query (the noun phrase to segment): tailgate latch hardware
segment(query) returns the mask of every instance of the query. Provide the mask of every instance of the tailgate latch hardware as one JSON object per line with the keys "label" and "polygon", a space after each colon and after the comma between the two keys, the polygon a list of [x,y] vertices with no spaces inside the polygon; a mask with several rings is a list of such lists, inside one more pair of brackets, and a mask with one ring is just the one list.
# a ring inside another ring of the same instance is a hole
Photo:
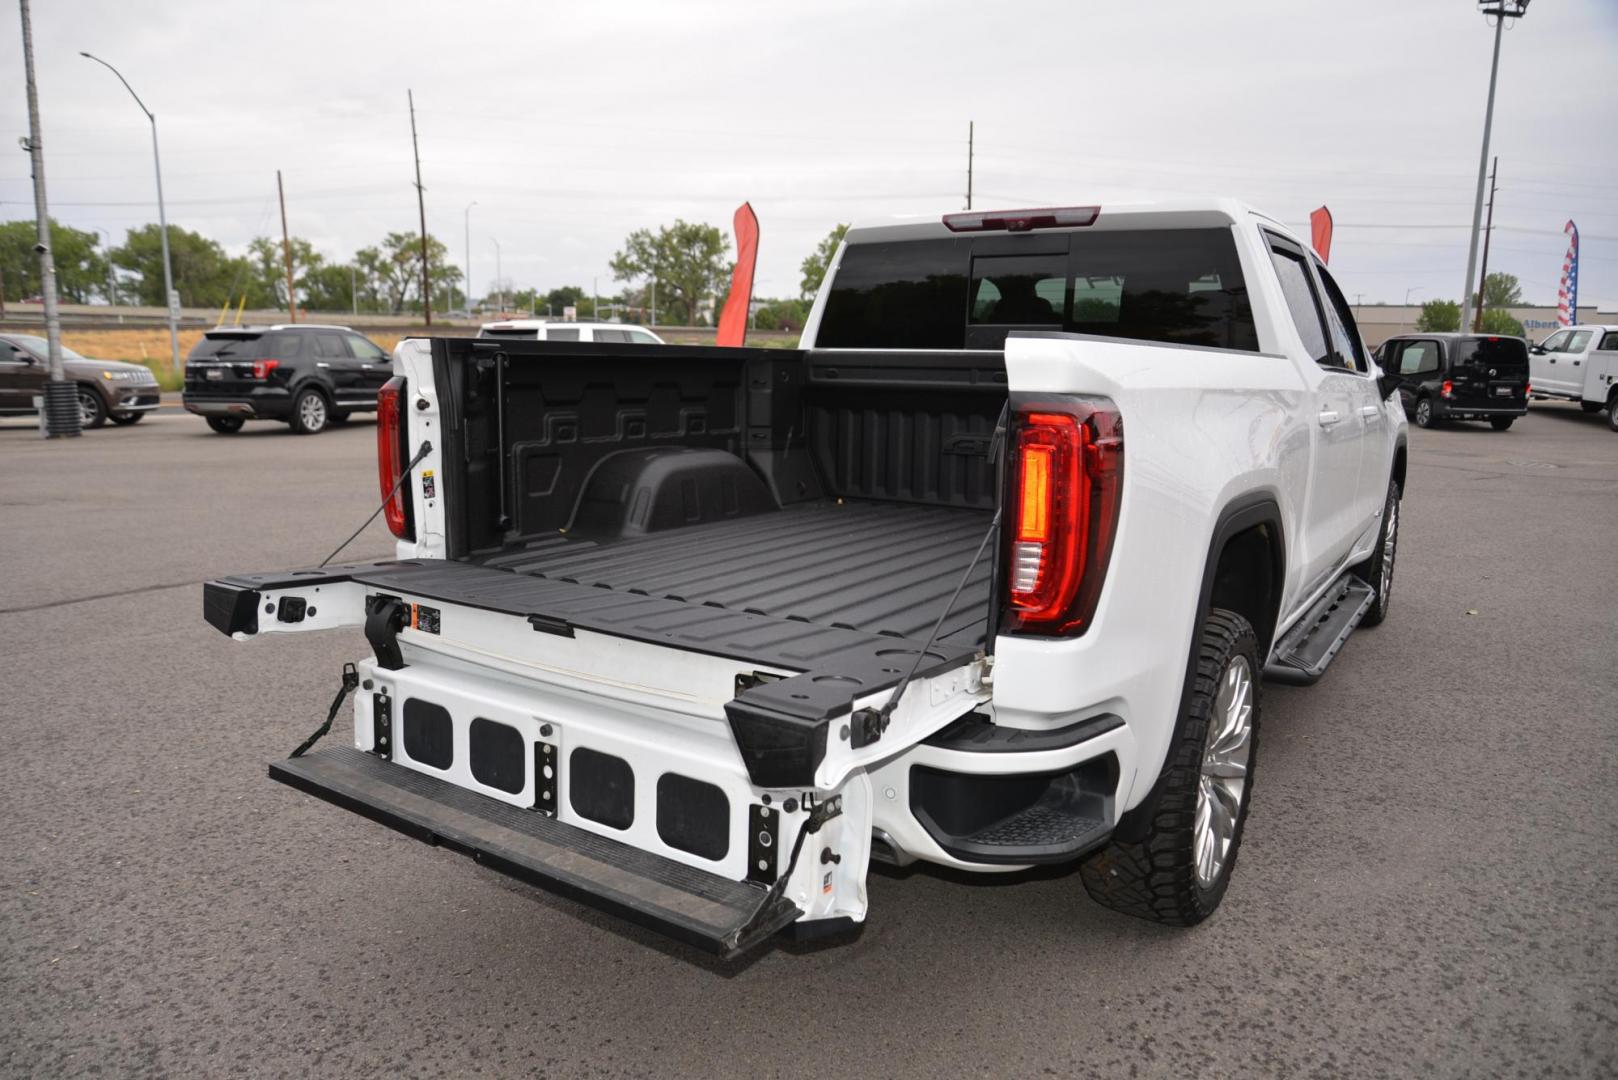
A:
{"label": "tailgate latch hardware", "polygon": [[888,725],[888,716],[881,710],[870,708],[855,710],[851,718],[851,748],[858,749],[874,744],[880,740]]}
{"label": "tailgate latch hardware", "polygon": [[398,670],[405,667],[397,638],[398,632],[407,625],[409,608],[402,600],[396,597],[383,595],[373,595],[366,598],[365,635],[375,654],[379,667],[388,670]]}
{"label": "tailgate latch hardware", "polygon": [[393,743],[392,734],[391,697],[385,692],[378,692],[373,695],[373,743],[372,752],[384,760],[391,760]]}
{"label": "tailgate latch hardware", "polygon": [[777,876],[778,844],[780,814],[770,807],[756,804],[749,807],[747,880],[766,884],[773,883]]}
{"label": "tailgate latch hardware", "polygon": [[534,765],[534,810],[547,817],[555,817],[557,812],[560,771],[559,757],[554,743],[536,741]]}

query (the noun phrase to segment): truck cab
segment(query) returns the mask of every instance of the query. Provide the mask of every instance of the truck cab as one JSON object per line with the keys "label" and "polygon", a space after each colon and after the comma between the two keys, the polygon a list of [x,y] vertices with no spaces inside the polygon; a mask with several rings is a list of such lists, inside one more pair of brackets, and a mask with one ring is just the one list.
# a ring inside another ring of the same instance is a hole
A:
{"label": "truck cab", "polygon": [[1534,396],[1579,402],[1587,413],[1609,408],[1618,393],[1618,325],[1577,325],[1555,332],[1529,351]]}

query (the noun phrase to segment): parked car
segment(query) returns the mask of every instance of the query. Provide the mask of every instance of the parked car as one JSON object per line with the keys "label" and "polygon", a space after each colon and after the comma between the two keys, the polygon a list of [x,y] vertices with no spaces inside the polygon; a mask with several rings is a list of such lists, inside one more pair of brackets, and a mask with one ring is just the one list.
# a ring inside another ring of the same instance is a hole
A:
{"label": "parked car", "polygon": [[[101,428],[109,418],[116,425],[131,425],[160,405],[161,394],[157,380],[149,368],[139,364],[88,358],[64,346],[62,352],[65,373],[76,385],[83,428]],[[46,338],[9,333],[0,335],[0,415],[29,415],[37,412],[33,400],[42,396],[49,376]]]}
{"label": "parked car", "polygon": [[1529,386],[1528,347],[1524,339],[1508,336],[1450,333],[1403,334],[1384,341],[1375,354],[1388,378],[1395,383],[1405,412],[1420,427],[1427,428],[1447,420],[1487,420],[1497,432],[1509,429],[1516,418],[1526,413]]}
{"label": "parked car", "polygon": [[247,420],[267,419],[287,422],[297,434],[313,434],[346,421],[353,413],[375,411],[378,391],[392,373],[388,353],[360,334],[344,326],[308,324],[212,329],[192,349],[187,359],[183,400],[186,410],[204,417],[213,431],[226,435],[239,431]]}
{"label": "parked car", "polygon": [[492,337],[530,340],[567,341],[623,344],[664,344],[661,338],[648,329],[637,325],[601,323],[557,322],[530,319],[526,320],[510,320],[484,324],[480,329],[478,337],[488,338]]}
{"label": "parked car", "polygon": [[1534,396],[1577,401],[1586,413],[1607,409],[1609,425],[1618,432],[1618,411],[1612,407],[1618,402],[1618,325],[1580,325],[1557,331],[1529,351]]}
{"label": "parked car", "polygon": [[511,341],[496,365],[484,341],[447,338],[402,341],[379,410],[380,486],[399,561],[231,576],[205,585],[207,622],[235,638],[361,626],[374,655],[346,666],[342,686],[357,692],[352,741],[273,763],[271,778],[502,871],[727,955],[758,945],[786,926],[811,937],[866,919],[869,860],[926,861],[981,874],[1072,862],[1094,900],[1137,917],[1185,927],[1209,917],[1226,893],[1250,806],[1263,680],[1317,681],[1354,631],[1389,616],[1406,462],[1405,418],[1369,359],[1342,291],[1305,242],[1241,203],[1208,199],[1157,205],[979,213],[850,230],[834,258],[797,350],[666,346],[651,382],[639,357],[557,341]]}

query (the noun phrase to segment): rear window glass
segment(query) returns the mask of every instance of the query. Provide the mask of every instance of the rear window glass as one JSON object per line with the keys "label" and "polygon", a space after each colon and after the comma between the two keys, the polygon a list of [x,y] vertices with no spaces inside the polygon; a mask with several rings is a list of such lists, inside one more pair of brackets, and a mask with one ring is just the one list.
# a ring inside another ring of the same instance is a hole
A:
{"label": "rear window glass", "polygon": [[1522,340],[1514,337],[1498,337],[1494,338],[1462,338],[1454,344],[1453,359],[1458,364],[1474,364],[1499,368],[1526,368],[1528,361],[1527,347]]}
{"label": "rear window glass", "polygon": [[[1233,238],[1228,228],[1070,233],[1067,254],[1018,254],[1009,251],[1016,239],[998,234],[992,238],[992,251],[974,255],[970,238],[852,245],[845,250],[823,313],[816,344],[826,347],[887,348],[1000,348],[1011,330],[1045,328],[1105,336],[1256,351],[1257,336]],[[1049,233],[1038,238],[1048,248]]]}
{"label": "rear window glass", "polygon": [[187,357],[191,359],[233,355],[246,355],[256,353],[256,345],[261,335],[205,336],[194,346]]}
{"label": "rear window glass", "polygon": [[533,340],[538,337],[538,330],[533,328],[518,328],[486,327],[480,330],[479,337],[490,338],[507,338]]}

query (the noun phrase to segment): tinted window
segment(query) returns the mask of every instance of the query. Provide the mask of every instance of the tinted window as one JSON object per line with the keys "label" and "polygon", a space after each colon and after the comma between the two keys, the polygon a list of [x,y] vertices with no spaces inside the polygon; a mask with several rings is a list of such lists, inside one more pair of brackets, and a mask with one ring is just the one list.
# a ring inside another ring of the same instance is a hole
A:
{"label": "tinted window", "polygon": [[206,336],[197,343],[188,354],[189,359],[236,355],[256,355],[256,344],[261,334],[241,335]]}
{"label": "tinted window", "polygon": [[494,328],[484,328],[480,330],[479,336],[485,338],[507,338],[533,340],[539,337],[539,330],[532,328],[508,328],[496,327]]}
{"label": "tinted window", "polygon": [[1435,344],[1428,342],[1410,342],[1405,344],[1399,360],[1399,374],[1404,375],[1419,374],[1436,372],[1439,367],[1438,352]]}
{"label": "tinted window", "polygon": [[244,349],[237,355],[250,355],[283,360],[290,360],[299,358],[305,354],[305,339],[308,335],[297,333],[272,333],[266,335],[260,340],[258,349]]}
{"label": "tinted window", "polygon": [[544,340],[555,341],[580,341],[580,330],[575,328],[546,327]]}
{"label": "tinted window", "polygon": [[1066,309],[1067,259],[1065,254],[1050,255],[1003,255],[975,257],[972,262],[971,303],[968,319],[970,323],[983,324],[1061,327]]}
{"label": "tinted window", "polygon": [[1016,254],[1016,236],[851,245],[845,250],[823,313],[816,344],[828,347],[913,348],[1001,348],[1010,327],[1060,327],[1071,332],[1248,350],[1257,349],[1256,333],[1233,239],[1228,229],[1068,233],[1068,254],[1049,253],[1050,234],[1037,236],[1047,253]]}
{"label": "tinted window", "polygon": [[611,328],[596,328],[593,332],[593,340],[597,342],[614,343],[628,343],[629,335],[623,330]]}
{"label": "tinted window", "polygon": [[364,361],[384,361],[388,359],[388,355],[384,350],[368,339],[356,334],[346,335],[346,340],[354,356]]}
{"label": "tinted window", "polygon": [[1325,362],[1329,351],[1314,288],[1302,258],[1287,251],[1272,248],[1272,261],[1277,272],[1288,309],[1308,354],[1318,362]]}
{"label": "tinted window", "polygon": [[330,333],[319,333],[314,336],[314,356],[323,359],[347,359],[350,355],[341,335]]}
{"label": "tinted window", "polygon": [[1606,333],[1600,346],[1601,350],[1618,350],[1618,332],[1609,332]]}
{"label": "tinted window", "polygon": [[1369,370],[1359,334],[1349,305],[1325,267],[1317,263],[1316,268],[1328,301],[1326,307],[1327,321],[1334,349],[1349,367],[1362,372]]}
{"label": "tinted window", "polygon": [[966,316],[969,241],[949,239],[851,245],[845,250],[833,280],[816,342],[823,347],[919,348],[962,349]]}
{"label": "tinted window", "polygon": [[1523,340],[1513,337],[1495,337],[1459,339],[1452,348],[1452,357],[1457,365],[1470,364],[1480,367],[1494,368],[1498,373],[1526,371],[1529,356]]}

